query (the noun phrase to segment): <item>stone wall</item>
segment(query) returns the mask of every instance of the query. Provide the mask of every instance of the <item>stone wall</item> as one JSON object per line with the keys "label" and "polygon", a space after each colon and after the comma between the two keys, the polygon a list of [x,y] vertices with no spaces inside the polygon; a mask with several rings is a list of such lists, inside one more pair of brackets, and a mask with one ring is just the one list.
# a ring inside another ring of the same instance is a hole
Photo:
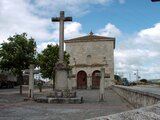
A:
{"label": "stone wall", "polygon": [[160,95],[155,94],[151,93],[138,90],[129,88],[129,87],[114,85],[112,88],[115,92],[125,99],[130,103],[136,108],[138,108],[148,106],[155,104],[159,101],[160,101]]}

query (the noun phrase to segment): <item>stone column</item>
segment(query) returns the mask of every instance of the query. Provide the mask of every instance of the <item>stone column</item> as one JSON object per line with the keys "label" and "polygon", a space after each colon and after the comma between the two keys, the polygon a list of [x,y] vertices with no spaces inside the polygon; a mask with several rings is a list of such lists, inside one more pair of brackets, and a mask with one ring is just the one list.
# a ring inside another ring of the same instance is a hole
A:
{"label": "stone column", "polygon": [[104,87],[105,74],[105,68],[101,68],[101,75],[100,84],[100,88],[99,101],[104,101],[104,89],[105,85]]}
{"label": "stone column", "polygon": [[29,92],[28,97],[32,99],[33,99],[34,95],[34,73],[33,75],[34,69],[34,65],[32,63],[29,67]]}

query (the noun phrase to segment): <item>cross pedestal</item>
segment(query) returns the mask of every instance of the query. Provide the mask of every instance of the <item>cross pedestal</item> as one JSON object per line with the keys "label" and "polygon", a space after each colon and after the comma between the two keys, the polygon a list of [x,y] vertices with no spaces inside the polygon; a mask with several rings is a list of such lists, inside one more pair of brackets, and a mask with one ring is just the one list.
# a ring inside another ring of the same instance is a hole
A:
{"label": "cross pedestal", "polygon": [[55,89],[58,90],[64,90],[68,89],[68,76],[67,72],[66,68],[67,70],[65,63],[57,63],[56,67],[55,82]]}

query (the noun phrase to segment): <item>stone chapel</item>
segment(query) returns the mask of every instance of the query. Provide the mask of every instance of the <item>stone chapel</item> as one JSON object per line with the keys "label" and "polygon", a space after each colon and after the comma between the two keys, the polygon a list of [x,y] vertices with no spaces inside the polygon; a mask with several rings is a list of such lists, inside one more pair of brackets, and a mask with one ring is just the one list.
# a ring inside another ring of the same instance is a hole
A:
{"label": "stone chapel", "polygon": [[70,65],[72,68],[72,73],[71,84],[72,88],[77,89],[98,89],[100,86],[100,70],[101,68],[105,68],[105,89],[113,84],[112,80],[114,79],[114,54],[115,42],[115,38],[100,36],[95,35],[91,32],[89,35],[71,39],[67,40],[65,40],[66,52],[70,54]]}

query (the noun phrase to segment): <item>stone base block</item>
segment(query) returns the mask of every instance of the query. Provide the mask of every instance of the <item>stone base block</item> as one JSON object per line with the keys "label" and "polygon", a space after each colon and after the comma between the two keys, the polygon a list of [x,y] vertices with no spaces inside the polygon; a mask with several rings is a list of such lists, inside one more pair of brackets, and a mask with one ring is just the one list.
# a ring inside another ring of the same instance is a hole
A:
{"label": "stone base block", "polygon": [[64,90],[68,89],[68,75],[66,70],[60,69],[61,70],[56,70],[55,81],[55,89],[60,90]]}
{"label": "stone base block", "polygon": [[65,91],[60,90],[52,92],[47,95],[48,99],[49,97],[52,98],[76,98],[77,96],[76,95],[76,91],[72,91],[68,90]]}
{"label": "stone base block", "polygon": [[82,102],[80,98],[48,98],[48,103],[66,103],[75,104],[79,104],[83,102],[83,100]]}
{"label": "stone base block", "polygon": [[74,104],[79,104],[83,103],[83,98],[49,98],[45,97],[47,98],[39,98],[35,99],[36,102],[41,103],[56,103],[63,104],[61,103]]}
{"label": "stone base block", "polygon": [[48,98],[44,97],[42,97],[34,99],[36,102],[41,103],[48,103]]}

